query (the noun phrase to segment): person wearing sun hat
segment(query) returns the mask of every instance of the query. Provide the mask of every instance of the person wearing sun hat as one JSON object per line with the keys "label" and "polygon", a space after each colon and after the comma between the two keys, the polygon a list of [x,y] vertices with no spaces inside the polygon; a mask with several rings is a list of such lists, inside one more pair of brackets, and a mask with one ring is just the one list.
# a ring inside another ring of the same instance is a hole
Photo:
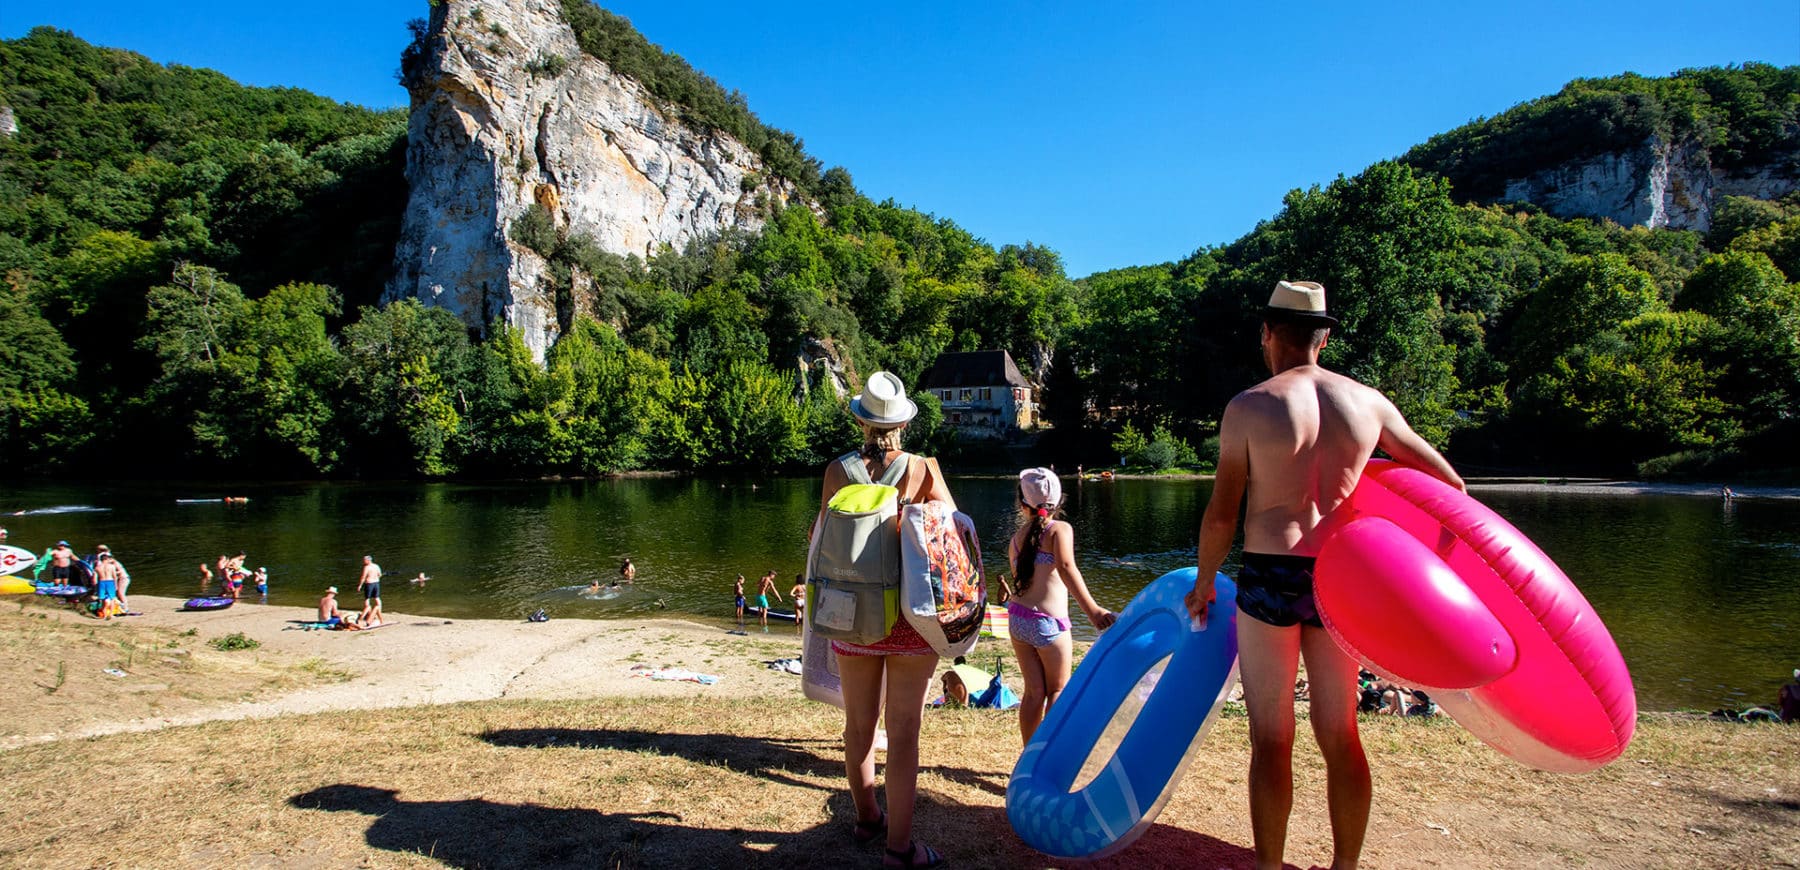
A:
{"label": "person wearing sun hat", "polygon": [[[864,645],[835,640],[830,644],[837,660],[845,711],[845,766],[856,817],[851,835],[859,844],[885,839],[887,865],[926,867],[940,866],[944,860],[933,848],[912,839],[912,827],[919,756],[919,730],[927,692],[935,674],[938,656],[906,619],[899,619],[888,635],[874,644]],[[955,505],[937,461],[908,455],[901,447],[903,430],[919,411],[897,375],[879,370],[868,377],[862,391],[852,398],[847,409],[863,428],[863,446],[832,461],[824,470],[821,516],[835,493],[846,485],[876,481],[898,463],[905,463],[896,486],[903,502],[942,501]],[[885,815],[876,799],[874,754],[877,728],[886,707],[887,762],[884,768],[887,809]]]}
{"label": "person wearing sun hat", "polygon": [[1333,866],[1354,866],[1360,855],[1371,805],[1370,775],[1357,730],[1358,664],[1338,648],[1321,624],[1312,596],[1312,565],[1321,543],[1316,533],[1325,518],[1349,496],[1377,446],[1397,461],[1465,490],[1462,479],[1435,449],[1414,432],[1392,403],[1378,391],[1319,366],[1319,356],[1337,322],[1327,306],[1325,286],[1311,281],[1278,281],[1269,298],[1260,332],[1261,352],[1272,376],[1235,397],[1226,407],[1220,425],[1220,450],[1212,493],[1200,526],[1197,582],[1187,597],[1189,613],[1202,622],[1215,595],[1214,578],[1233,546],[1240,508],[1245,516],[1242,567],[1236,580],[1240,676],[1249,717],[1252,749],[1248,782],[1253,838],[1258,866],[1281,866],[1292,796],[1291,754],[1295,731],[1292,689],[1298,660],[1304,658],[1311,688],[1310,720],[1326,762],[1328,807],[1333,836]]}

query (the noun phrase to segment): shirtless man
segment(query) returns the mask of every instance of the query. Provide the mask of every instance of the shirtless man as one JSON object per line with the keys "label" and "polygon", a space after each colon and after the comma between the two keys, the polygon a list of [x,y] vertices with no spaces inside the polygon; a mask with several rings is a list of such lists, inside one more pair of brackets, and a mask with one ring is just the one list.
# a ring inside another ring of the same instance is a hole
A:
{"label": "shirtless man", "polygon": [[1327,798],[1333,838],[1333,868],[1355,868],[1364,841],[1371,801],[1370,774],[1357,729],[1358,664],[1337,647],[1319,621],[1312,594],[1312,563],[1322,543],[1316,533],[1322,522],[1353,490],[1375,448],[1463,490],[1464,483],[1441,455],[1412,431],[1394,405],[1377,391],[1317,365],[1334,320],[1326,312],[1324,287],[1314,282],[1282,282],[1271,295],[1260,334],[1262,353],[1272,377],[1234,397],[1223,414],[1216,479],[1200,528],[1197,582],[1187,598],[1189,612],[1202,620],[1215,596],[1214,576],[1232,548],[1240,505],[1246,500],[1243,565],[1238,580],[1240,674],[1251,727],[1250,810],[1257,864],[1265,868],[1282,866],[1288,818],[1292,807],[1291,754],[1295,731],[1293,691],[1298,659],[1303,657],[1310,680],[1312,728],[1327,767]]}
{"label": "shirtless man", "polygon": [[119,587],[122,573],[119,565],[110,552],[102,548],[97,557],[94,574],[96,582],[95,595],[98,600],[116,599],[120,597]]}
{"label": "shirtless man", "polygon": [[331,628],[344,628],[353,629],[358,626],[339,608],[336,598],[338,591],[337,587],[333,586],[328,588],[325,594],[318,603],[318,621]]}
{"label": "shirtless man", "polygon": [[59,540],[54,548],[50,552],[51,583],[58,585],[69,585],[71,581],[74,556],[72,549],[66,540]]}
{"label": "shirtless man", "polygon": [[367,628],[384,623],[380,594],[380,581],[382,573],[378,564],[373,561],[372,555],[365,555],[363,567],[358,586],[365,599],[364,607],[360,615],[360,623]]}
{"label": "shirtless man", "polygon": [[760,612],[760,624],[767,632],[769,613],[769,595],[774,594],[778,602],[783,600],[779,593],[776,583],[777,573],[772,569],[760,578],[758,598],[758,604]]}

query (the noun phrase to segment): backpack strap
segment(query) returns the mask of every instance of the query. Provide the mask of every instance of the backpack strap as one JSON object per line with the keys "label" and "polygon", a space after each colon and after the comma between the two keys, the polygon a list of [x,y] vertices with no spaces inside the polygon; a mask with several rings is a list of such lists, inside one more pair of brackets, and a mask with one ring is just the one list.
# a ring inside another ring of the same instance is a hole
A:
{"label": "backpack strap", "polygon": [[860,452],[852,451],[839,458],[837,462],[841,465],[848,480],[853,484],[863,484],[878,483],[882,485],[897,487],[907,470],[912,455],[902,452],[888,467],[878,481],[871,479]]}
{"label": "backpack strap", "polygon": [[859,452],[853,451],[841,457],[837,460],[844,472],[847,479],[853,484],[868,484],[873,482],[870,478]]}
{"label": "backpack strap", "polygon": [[889,486],[897,487],[906,473],[911,455],[902,451],[897,458],[889,466],[884,472],[878,483]]}

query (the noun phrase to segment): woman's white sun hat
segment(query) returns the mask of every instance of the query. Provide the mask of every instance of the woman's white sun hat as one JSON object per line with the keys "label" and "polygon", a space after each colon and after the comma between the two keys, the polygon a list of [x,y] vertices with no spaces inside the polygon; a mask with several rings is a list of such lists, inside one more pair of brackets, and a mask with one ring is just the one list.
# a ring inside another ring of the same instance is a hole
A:
{"label": "woman's white sun hat", "polygon": [[917,406],[907,395],[903,383],[896,375],[885,371],[879,371],[872,374],[865,383],[864,392],[853,397],[850,403],[850,413],[860,421],[876,426],[889,427],[901,425],[911,420],[917,413]]}

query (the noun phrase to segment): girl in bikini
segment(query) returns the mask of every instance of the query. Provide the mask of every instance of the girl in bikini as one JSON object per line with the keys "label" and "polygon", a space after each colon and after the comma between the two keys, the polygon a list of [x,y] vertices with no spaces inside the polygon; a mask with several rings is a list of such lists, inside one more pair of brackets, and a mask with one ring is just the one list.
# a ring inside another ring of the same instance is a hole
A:
{"label": "girl in bikini", "polygon": [[1071,592],[1097,630],[1103,631],[1113,624],[1116,614],[1098,605],[1089,593],[1074,560],[1073,527],[1058,518],[1063,500],[1060,479],[1047,468],[1030,468],[1019,474],[1021,526],[1009,543],[1009,557],[1019,584],[1007,604],[1012,645],[1025,683],[1020,710],[1020,732],[1026,744],[1072,676],[1072,642],[1068,600]]}

